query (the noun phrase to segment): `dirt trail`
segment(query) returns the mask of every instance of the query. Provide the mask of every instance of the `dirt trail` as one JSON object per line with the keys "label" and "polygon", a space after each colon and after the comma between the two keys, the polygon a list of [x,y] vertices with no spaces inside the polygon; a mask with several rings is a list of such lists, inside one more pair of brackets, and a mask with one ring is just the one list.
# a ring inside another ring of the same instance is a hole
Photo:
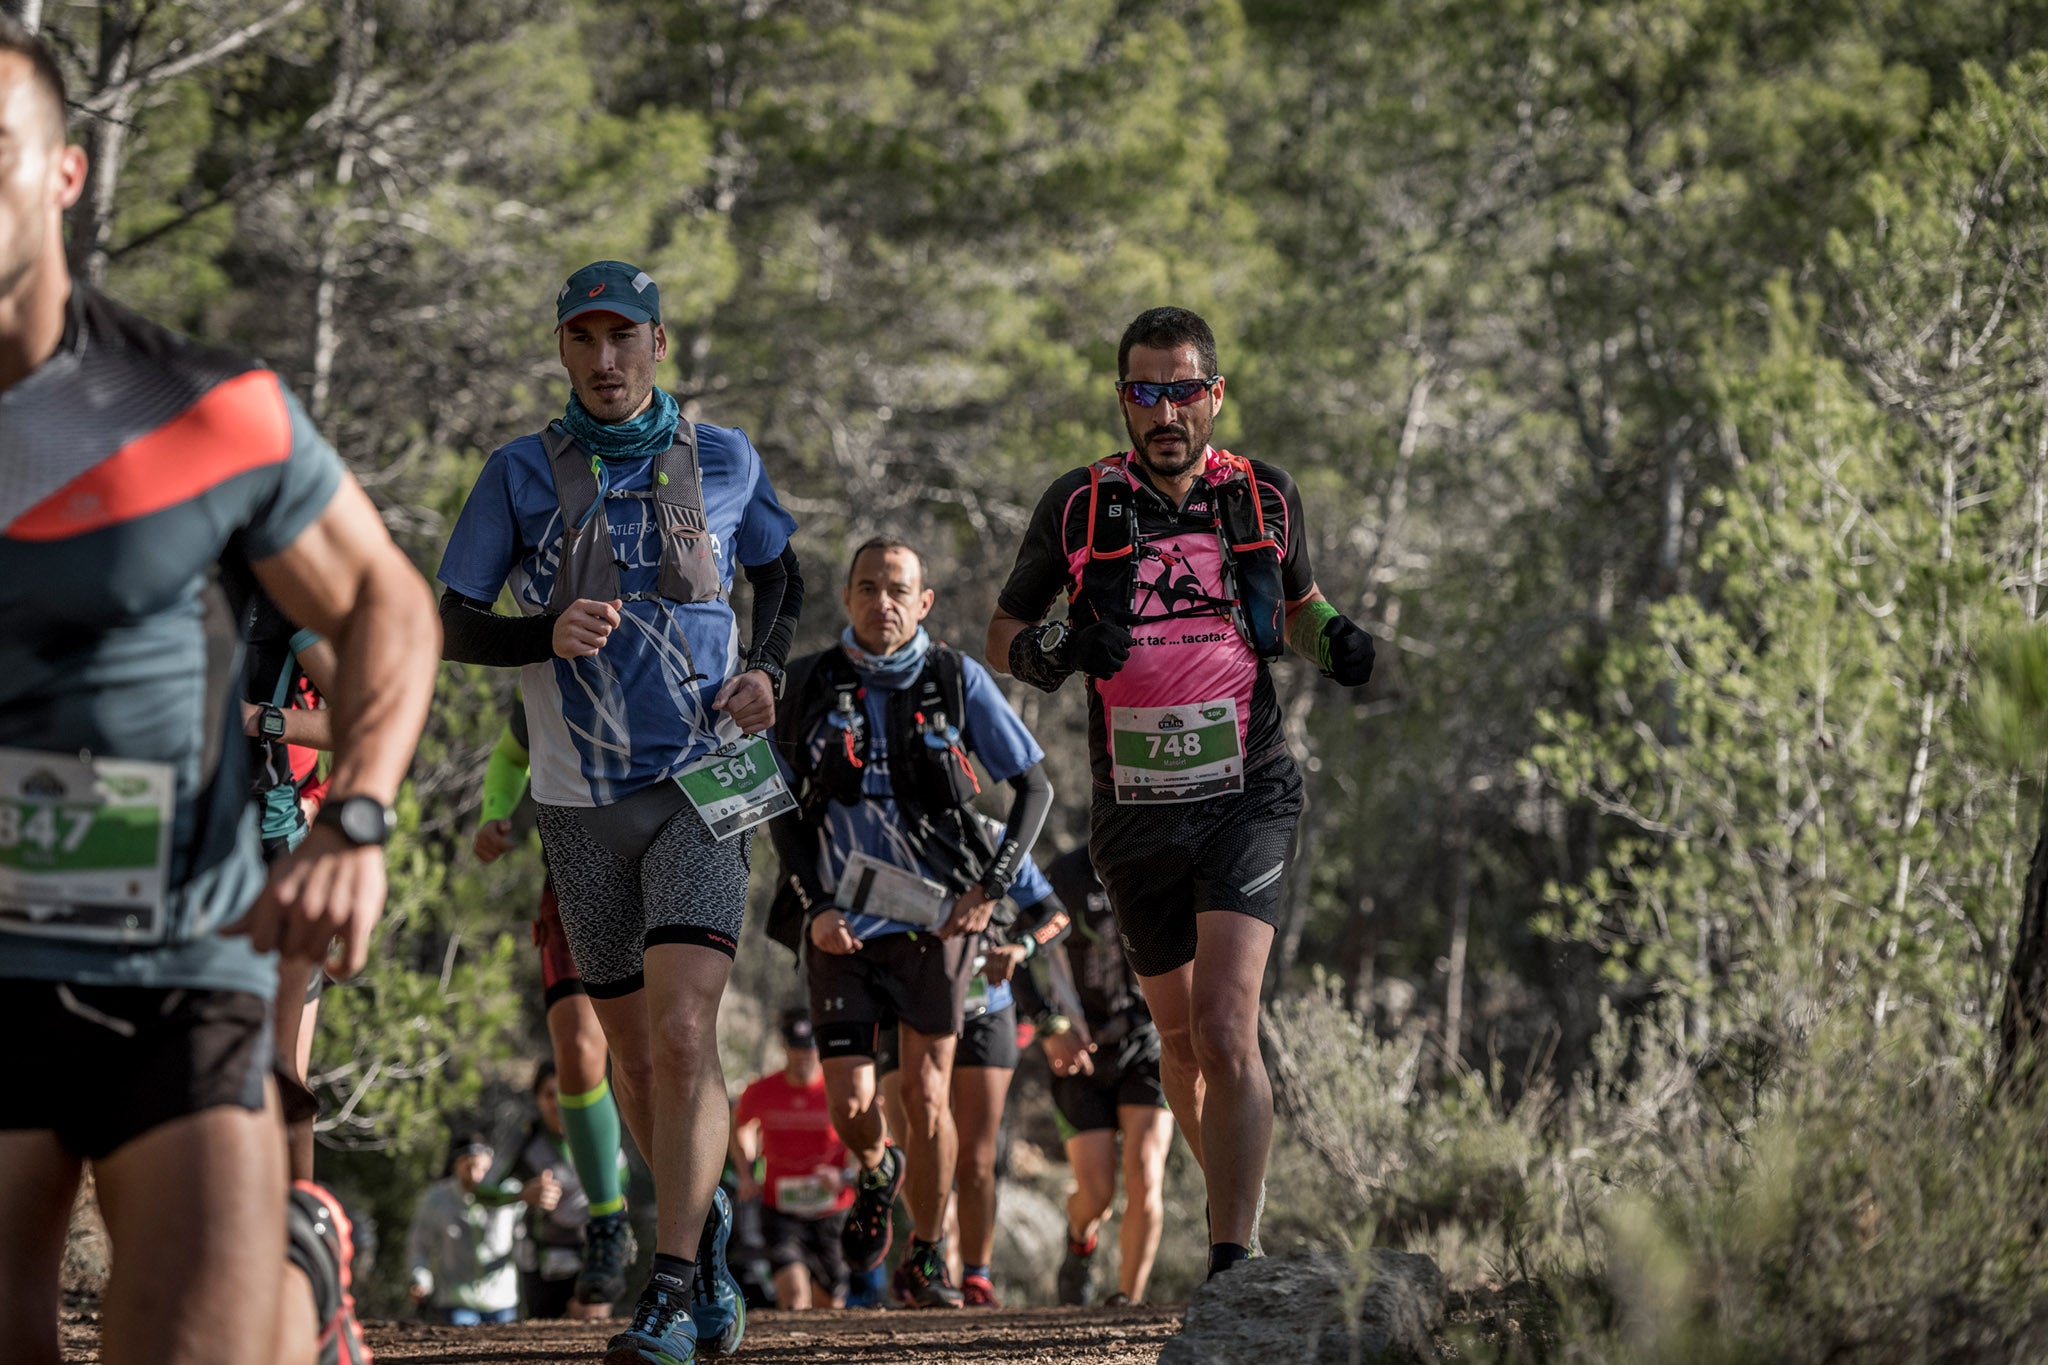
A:
{"label": "dirt trail", "polygon": [[[747,1336],[732,1365],[795,1365],[799,1362],[855,1362],[876,1365],[1155,1365],[1160,1349],[1179,1327],[1179,1308],[1141,1307],[1126,1309],[1030,1309],[959,1312],[847,1311],[784,1314],[762,1311],[750,1315]],[[371,1322],[365,1325],[378,1362],[427,1365],[592,1365],[616,1324],[523,1323],[504,1327],[448,1328],[409,1322]],[[68,1361],[96,1362],[91,1323],[77,1320],[65,1328]]]}

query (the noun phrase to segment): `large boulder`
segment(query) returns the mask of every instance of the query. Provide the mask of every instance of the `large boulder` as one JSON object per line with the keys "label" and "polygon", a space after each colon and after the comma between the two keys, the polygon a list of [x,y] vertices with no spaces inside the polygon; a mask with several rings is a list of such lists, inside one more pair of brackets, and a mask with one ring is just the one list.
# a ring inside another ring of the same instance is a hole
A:
{"label": "large boulder", "polygon": [[1286,1362],[1290,1365],[1426,1365],[1438,1359],[1432,1334],[1443,1322],[1447,1291],[1441,1270],[1428,1256],[1375,1248],[1364,1260],[1335,1253],[1296,1252],[1248,1261],[1206,1282],[1190,1299],[1181,1333],[1162,1350],[1158,1365],[1237,1365],[1241,1362]]}

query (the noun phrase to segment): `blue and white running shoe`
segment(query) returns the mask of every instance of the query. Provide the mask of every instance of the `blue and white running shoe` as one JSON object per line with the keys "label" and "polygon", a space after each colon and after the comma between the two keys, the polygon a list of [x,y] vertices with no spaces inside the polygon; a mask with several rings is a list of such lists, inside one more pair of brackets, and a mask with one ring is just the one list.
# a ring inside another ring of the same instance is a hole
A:
{"label": "blue and white running shoe", "polygon": [[698,1341],[705,1356],[726,1355],[738,1349],[745,1330],[745,1298],[727,1263],[726,1250],[733,1223],[732,1205],[723,1187],[714,1189],[713,1204],[698,1247],[696,1279],[692,1309]]}

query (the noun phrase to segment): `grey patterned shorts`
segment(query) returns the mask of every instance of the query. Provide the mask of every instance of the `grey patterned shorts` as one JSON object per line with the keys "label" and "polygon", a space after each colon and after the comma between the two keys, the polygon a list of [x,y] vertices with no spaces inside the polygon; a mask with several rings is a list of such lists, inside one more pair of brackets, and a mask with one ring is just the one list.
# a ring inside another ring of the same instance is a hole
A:
{"label": "grey patterned shorts", "polygon": [[604,817],[588,809],[539,805],[537,823],[570,949],[589,996],[600,999],[621,997],[642,989],[645,948],[666,943],[708,946],[733,956],[742,927],[753,835],[751,830],[721,842],[714,840],[700,815],[686,804],[655,829],[637,856],[626,856],[592,827]]}

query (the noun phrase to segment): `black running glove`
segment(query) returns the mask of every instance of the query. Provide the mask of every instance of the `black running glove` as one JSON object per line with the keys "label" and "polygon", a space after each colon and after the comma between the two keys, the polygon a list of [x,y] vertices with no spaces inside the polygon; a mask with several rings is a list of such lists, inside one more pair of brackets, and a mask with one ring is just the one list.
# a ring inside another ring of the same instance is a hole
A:
{"label": "black running glove", "polygon": [[1325,674],[1345,687],[1363,686],[1370,679],[1375,659],[1375,646],[1372,636],[1348,619],[1340,615],[1328,621],[1323,628]]}
{"label": "black running glove", "polygon": [[1128,660],[1132,645],[1132,635],[1123,625],[1109,621],[1095,621],[1077,630],[1060,650],[1064,660],[1074,668],[1098,680],[1112,679]]}

